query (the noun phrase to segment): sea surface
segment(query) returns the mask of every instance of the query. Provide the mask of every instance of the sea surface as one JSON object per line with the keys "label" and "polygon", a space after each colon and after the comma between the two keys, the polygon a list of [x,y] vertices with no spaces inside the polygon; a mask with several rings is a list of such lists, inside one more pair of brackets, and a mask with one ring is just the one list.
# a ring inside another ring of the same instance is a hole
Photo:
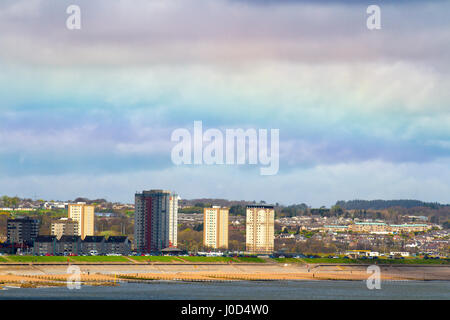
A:
{"label": "sea surface", "polygon": [[0,299],[85,299],[156,300],[160,299],[179,300],[219,300],[223,299],[234,300],[256,300],[260,299],[281,300],[290,300],[305,299],[309,300],[322,299],[403,299],[439,299],[450,300],[450,281],[389,281],[381,283],[381,289],[368,289],[365,281],[322,281],[276,281],[222,282],[166,282],[160,281],[148,283],[123,283],[115,287],[81,286],[81,288],[71,290],[66,287],[42,288],[6,288],[0,291]]}

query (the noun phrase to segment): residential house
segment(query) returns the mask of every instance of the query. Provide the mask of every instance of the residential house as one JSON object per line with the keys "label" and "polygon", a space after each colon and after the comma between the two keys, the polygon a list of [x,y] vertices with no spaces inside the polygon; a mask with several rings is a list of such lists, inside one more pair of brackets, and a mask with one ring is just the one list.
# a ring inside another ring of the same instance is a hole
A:
{"label": "residential house", "polygon": [[83,241],[82,239],[81,246],[80,254],[89,255],[93,254],[94,252],[98,255],[104,255],[105,253],[105,238],[102,236],[86,236]]}
{"label": "residential house", "polygon": [[106,238],[105,245],[105,254],[112,254],[129,255],[131,251],[131,243],[127,236],[109,236],[107,240]]}
{"label": "residential house", "polygon": [[52,235],[39,235],[34,241],[33,254],[38,256],[43,255],[56,255],[56,245],[57,237]]}

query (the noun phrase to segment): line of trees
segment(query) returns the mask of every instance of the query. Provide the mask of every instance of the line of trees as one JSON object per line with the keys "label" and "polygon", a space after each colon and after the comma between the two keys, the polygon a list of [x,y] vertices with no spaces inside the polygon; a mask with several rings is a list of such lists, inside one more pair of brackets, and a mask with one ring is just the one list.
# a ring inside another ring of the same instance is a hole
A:
{"label": "line of trees", "polygon": [[15,208],[16,208],[20,201],[20,198],[16,197],[10,197],[5,195],[1,197],[1,199],[2,207]]}
{"label": "line of trees", "polygon": [[342,208],[348,210],[383,210],[394,207],[399,207],[408,209],[416,207],[423,207],[433,209],[438,209],[442,207],[450,206],[450,205],[446,204],[440,204],[436,202],[434,203],[424,202],[417,200],[352,200],[348,201],[337,201],[336,204]]}

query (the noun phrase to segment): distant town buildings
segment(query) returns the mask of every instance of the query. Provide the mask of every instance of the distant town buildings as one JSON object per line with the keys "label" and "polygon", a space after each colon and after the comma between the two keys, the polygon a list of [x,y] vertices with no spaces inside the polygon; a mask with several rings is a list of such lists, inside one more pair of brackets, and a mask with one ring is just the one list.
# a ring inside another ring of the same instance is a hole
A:
{"label": "distant town buildings", "polygon": [[134,235],[135,243],[135,247],[139,253],[146,253],[158,251],[168,247],[177,246],[177,227],[178,203],[179,197],[177,194],[162,190],[150,190],[135,194],[135,230]]}
{"label": "distant town buildings", "polygon": [[246,207],[246,250],[251,253],[272,253],[274,250],[274,207],[267,205],[250,205]]}
{"label": "distant town buildings", "polygon": [[[35,200],[25,199],[13,205],[1,201],[2,206],[7,206],[0,236],[0,253],[13,254],[30,254],[33,250],[38,254],[52,254],[59,255],[80,254],[85,255],[120,254],[131,251],[130,240],[119,237],[94,236],[94,215],[101,224],[100,231],[116,234],[132,232],[134,217],[134,253],[150,253],[173,254],[177,252],[177,228],[183,231],[183,248],[194,253],[200,250],[206,255],[220,255],[220,251],[231,249],[235,254],[246,249],[248,254],[265,254],[275,252],[274,243],[279,251],[287,254],[294,251],[305,252],[323,247],[354,257],[368,257],[387,256],[406,257],[406,252],[412,255],[425,254],[443,254],[448,253],[450,232],[445,220],[434,214],[427,216],[412,216],[407,210],[405,214],[386,215],[382,212],[363,213],[347,211],[337,215],[311,210],[303,213],[291,212],[282,207],[277,207],[277,220],[273,207],[264,203],[231,205],[226,200],[202,199],[184,201],[187,208],[178,214],[178,196],[171,191],[149,190],[135,194],[135,204],[112,203],[102,199],[97,201],[79,198],[72,202]],[[50,222],[45,216],[41,222],[42,213],[60,217],[65,206],[67,210],[67,217]],[[38,236],[39,228],[45,230],[44,235]],[[31,211],[36,209],[41,210],[37,215]]]}
{"label": "distant town buildings", "polygon": [[73,219],[71,220],[77,221],[78,225],[78,231],[77,235],[79,235],[83,240],[87,236],[94,236],[94,216],[95,206],[86,204],[81,202],[76,204],[68,204],[68,218]]}
{"label": "distant town buildings", "polygon": [[433,225],[423,224],[390,224],[388,228],[388,232],[396,233],[405,232],[421,232],[426,231],[430,229],[432,229]]}
{"label": "distant town buildings", "polygon": [[35,240],[38,235],[39,229],[39,220],[28,217],[18,217],[14,219],[7,219],[7,242],[10,243],[22,244],[31,243]]}
{"label": "distant town buildings", "polygon": [[405,232],[421,232],[426,231],[432,228],[434,226],[427,224],[388,224],[384,222],[356,222],[349,225],[323,225],[324,230],[327,230],[345,232],[349,231],[356,232],[362,232],[376,234],[389,234]]}
{"label": "distant town buildings", "polygon": [[62,236],[66,235],[70,236],[79,235],[78,230],[79,226],[79,222],[71,219],[72,218],[61,218],[61,219],[53,221],[51,224],[51,235],[52,235],[56,236],[59,240]]}
{"label": "distant town buildings", "polygon": [[327,231],[327,230],[339,232],[348,232],[349,230],[349,226],[347,225],[324,225],[324,230]]}
{"label": "distant town buildings", "polygon": [[0,211],[13,211],[17,210],[24,211],[36,211],[36,209],[34,208],[22,208],[24,207],[16,208],[11,208],[7,207],[5,208],[0,208]]}
{"label": "distant town buildings", "polygon": [[228,224],[229,208],[217,206],[213,206],[212,208],[204,208],[203,223],[203,242],[204,246],[215,249],[228,249]]}
{"label": "distant town buildings", "polygon": [[46,209],[65,209],[68,205],[68,203],[66,202],[54,201],[50,201],[52,202],[45,202],[41,203],[41,208]]}

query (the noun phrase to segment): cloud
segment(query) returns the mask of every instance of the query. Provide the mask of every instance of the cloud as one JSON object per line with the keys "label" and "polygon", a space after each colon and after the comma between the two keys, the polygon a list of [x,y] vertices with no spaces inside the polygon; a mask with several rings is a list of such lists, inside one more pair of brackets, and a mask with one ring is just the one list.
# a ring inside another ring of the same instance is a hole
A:
{"label": "cloud", "polygon": [[[223,194],[231,198],[265,196],[319,203],[322,196],[328,204],[335,200],[376,195],[378,187],[387,198],[421,196],[433,201],[432,194],[418,184],[421,178],[429,190],[446,190],[446,169],[440,176],[435,169],[448,167],[450,155],[450,78],[448,1],[403,1],[397,5],[382,2],[382,30],[370,31],[366,28],[365,2],[357,1],[336,2],[286,1],[282,3],[214,0],[134,1],[132,6],[123,1],[78,1],[82,11],[82,31],[68,31],[65,26],[67,1],[7,1],[0,2],[0,97],[0,179],[13,191],[31,181],[31,186],[64,198],[61,189],[50,182],[71,179],[77,183],[68,192],[97,192],[105,187],[103,195],[120,196],[106,181],[111,178],[111,185],[124,184],[121,190],[146,188],[148,180],[186,193]],[[280,128],[281,175],[262,181],[254,167],[174,168],[170,160],[170,132],[179,127],[191,129],[194,120],[202,120],[205,128]],[[382,170],[376,179],[368,175],[372,170]],[[418,171],[423,177],[412,181],[410,176]],[[364,192],[368,178],[377,180]],[[85,185],[83,179],[91,181],[98,189]],[[162,177],[174,178],[175,188]],[[295,186],[300,181],[307,182],[308,188]],[[217,177],[209,182],[194,177]],[[396,186],[391,189],[384,187],[382,181]],[[435,200],[442,199],[443,192],[438,191]]]}
{"label": "cloud", "polygon": [[[3,171],[12,174],[37,173],[45,168],[66,172],[88,170],[102,172],[114,170],[131,171],[144,167],[159,168],[170,167],[171,132],[180,127],[192,130],[193,121],[202,120],[205,128],[220,128],[223,132],[228,128],[280,128],[281,171],[326,164],[379,160],[397,162],[428,162],[450,155],[450,151],[442,141],[448,141],[450,136],[450,110],[445,103],[450,100],[449,79],[440,73],[423,67],[405,63],[387,64],[340,64],[318,65],[279,62],[254,65],[232,71],[219,66],[164,66],[148,69],[131,68],[114,70],[68,68],[32,70],[25,68],[6,68],[0,80],[5,103],[2,112],[3,125],[0,131],[0,150],[4,155]],[[18,75],[24,78],[20,87],[10,87],[9,80]],[[65,159],[67,152],[75,152],[79,158],[75,164]],[[40,159],[37,164],[24,169],[24,159]]]}
{"label": "cloud", "polygon": [[350,164],[323,165],[312,168],[297,170],[286,175],[266,176],[253,175],[259,170],[255,168],[254,172],[238,171],[235,167],[225,166],[220,170],[213,166],[195,167],[178,167],[161,170],[138,170],[132,173],[89,174],[33,175],[25,177],[8,177],[3,180],[0,189],[0,194],[15,194],[26,197],[33,197],[35,193],[40,198],[67,200],[80,196],[86,196],[92,198],[105,197],[112,201],[133,202],[134,191],[156,188],[162,188],[177,191],[182,198],[218,197],[241,200],[263,200],[273,203],[277,202],[287,204],[304,202],[316,207],[324,205],[329,206],[342,199],[390,199],[415,198],[427,201],[437,201],[447,204],[450,187],[446,181],[450,180],[449,158],[426,164],[394,164],[381,161],[368,161]]}
{"label": "cloud", "polygon": [[[99,1],[78,1],[82,11],[82,30],[73,32],[66,29],[65,22],[67,15],[64,11],[71,1],[60,1],[56,4],[42,1],[24,11],[24,19],[17,19],[18,10],[10,9],[23,3],[7,1],[1,10],[0,27],[3,31],[0,41],[2,60],[13,62],[52,65],[106,66],[175,64],[179,63],[239,65],[253,61],[281,60],[317,63],[368,61],[418,61],[448,72],[449,64],[446,53],[449,49],[450,30],[447,14],[450,4],[438,1],[426,2],[417,1],[401,5],[387,5],[382,9],[383,29],[376,32],[366,30],[366,3],[353,6],[331,2],[320,4],[300,1],[282,5],[256,6],[237,1],[209,0],[200,2],[191,0],[157,1],[134,1],[133,6],[127,5],[120,1]],[[37,16],[29,19],[30,11]]]}

